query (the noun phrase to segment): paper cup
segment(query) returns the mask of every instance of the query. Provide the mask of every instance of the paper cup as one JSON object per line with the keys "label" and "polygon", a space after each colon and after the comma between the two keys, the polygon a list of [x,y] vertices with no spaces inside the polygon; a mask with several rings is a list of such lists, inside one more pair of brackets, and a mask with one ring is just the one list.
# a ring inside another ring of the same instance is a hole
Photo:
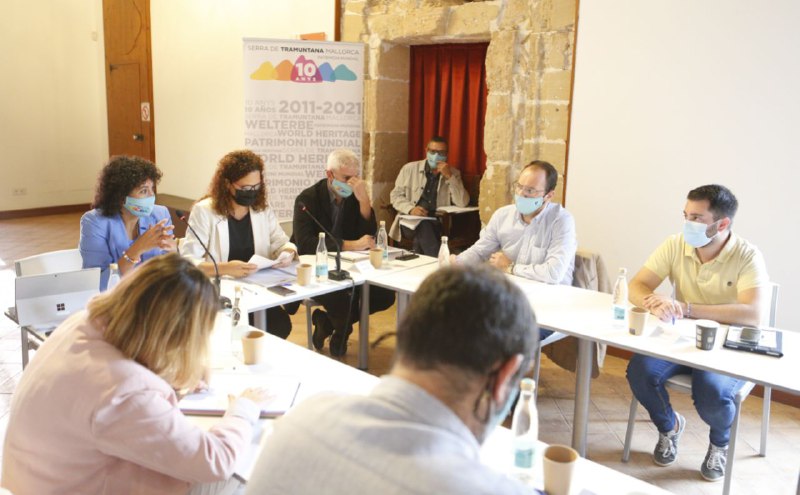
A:
{"label": "paper cup", "polygon": [[314,267],[310,264],[304,263],[297,266],[297,284],[301,286],[305,286],[310,285],[313,278],[314,272]]}
{"label": "paper cup", "polygon": [[265,361],[266,354],[266,348],[267,340],[265,331],[252,329],[242,337],[242,346],[244,362],[246,364],[259,364]]}
{"label": "paper cup", "polygon": [[714,347],[716,335],[719,324],[712,320],[696,320],[696,348],[703,350],[712,350]]}
{"label": "paper cup", "polygon": [[545,492],[549,495],[570,495],[574,472],[578,457],[577,451],[565,445],[551,445],[544,450],[543,460],[544,480],[544,484]]}
{"label": "paper cup", "polygon": [[639,336],[643,335],[646,325],[649,312],[647,309],[639,307],[632,307],[629,312],[629,330],[630,334]]}
{"label": "paper cup", "polygon": [[383,250],[379,248],[374,248],[370,250],[369,256],[370,262],[375,269],[381,268],[383,261]]}

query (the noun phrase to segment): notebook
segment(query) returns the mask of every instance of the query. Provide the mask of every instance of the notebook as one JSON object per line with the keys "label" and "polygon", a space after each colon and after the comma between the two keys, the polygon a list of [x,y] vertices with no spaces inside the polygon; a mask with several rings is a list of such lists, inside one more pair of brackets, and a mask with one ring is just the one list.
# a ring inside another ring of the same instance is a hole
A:
{"label": "notebook", "polygon": [[38,327],[55,326],[72,314],[83,309],[91,298],[99,292],[100,276],[100,268],[90,268],[81,270],[19,277],[15,278],[15,303],[17,322],[20,326],[34,326]]}
{"label": "notebook", "polygon": [[742,327],[734,326],[729,326],[724,346],[730,349],[739,350],[779,357],[783,357],[782,346],[782,331],[771,329],[761,329],[758,343],[742,341],[741,336]]}
{"label": "notebook", "polygon": [[216,372],[211,375],[208,390],[201,392],[187,395],[179,401],[179,408],[187,414],[210,416],[222,416],[228,408],[228,394],[238,396],[245,388],[260,387],[267,389],[269,393],[269,399],[262,405],[261,418],[276,417],[284,414],[292,407],[301,383],[295,378],[231,372]]}

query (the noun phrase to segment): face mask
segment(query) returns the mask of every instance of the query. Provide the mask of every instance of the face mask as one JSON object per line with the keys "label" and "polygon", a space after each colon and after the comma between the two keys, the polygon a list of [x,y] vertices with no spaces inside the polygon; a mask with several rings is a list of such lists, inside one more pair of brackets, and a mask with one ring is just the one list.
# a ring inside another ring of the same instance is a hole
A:
{"label": "face mask", "polygon": [[716,224],[716,222],[710,226],[703,223],[690,221],[686,220],[684,224],[683,232],[685,241],[691,246],[697,248],[703,247],[710,243],[716,233],[709,238],[706,234],[708,228]]}
{"label": "face mask", "polygon": [[143,198],[136,198],[128,196],[126,198],[123,206],[132,214],[137,217],[148,217],[152,212],[155,205],[155,195]]}
{"label": "face mask", "polygon": [[494,414],[490,411],[489,419],[487,420],[480,443],[483,443],[491,434],[494,430],[508,415],[512,406],[516,400],[520,390],[519,383],[517,386],[513,388],[508,397],[506,402],[498,413]]}
{"label": "face mask", "polygon": [[446,161],[447,157],[446,155],[440,155],[436,153],[428,151],[427,154],[427,162],[431,170],[436,169],[438,162],[442,161]]}
{"label": "face mask", "polygon": [[530,198],[525,197],[515,194],[515,204],[518,211],[523,215],[527,215],[532,213],[539,209],[542,206],[544,199],[543,197]]}
{"label": "face mask", "polygon": [[256,202],[258,198],[259,190],[247,190],[235,189],[234,200],[238,205],[246,207],[252,206]]}
{"label": "face mask", "polygon": [[332,188],[336,194],[343,198],[349,197],[353,192],[352,187],[348,184],[338,180],[334,178],[332,181]]}

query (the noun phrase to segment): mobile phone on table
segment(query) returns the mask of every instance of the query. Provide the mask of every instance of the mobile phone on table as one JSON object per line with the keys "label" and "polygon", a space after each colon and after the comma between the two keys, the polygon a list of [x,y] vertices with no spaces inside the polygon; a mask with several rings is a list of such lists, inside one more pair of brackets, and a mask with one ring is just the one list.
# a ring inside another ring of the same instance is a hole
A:
{"label": "mobile phone on table", "polygon": [[275,285],[267,288],[270,291],[279,295],[284,296],[295,294],[297,292],[283,285]]}
{"label": "mobile phone on table", "polygon": [[406,261],[414,259],[419,258],[419,256],[412,252],[410,252],[397,257],[394,259],[401,261]]}
{"label": "mobile phone on table", "polygon": [[758,328],[750,327],[742,327],[740,334],[740,340],[752,344],[758,344],[760,337],[761,332]]}

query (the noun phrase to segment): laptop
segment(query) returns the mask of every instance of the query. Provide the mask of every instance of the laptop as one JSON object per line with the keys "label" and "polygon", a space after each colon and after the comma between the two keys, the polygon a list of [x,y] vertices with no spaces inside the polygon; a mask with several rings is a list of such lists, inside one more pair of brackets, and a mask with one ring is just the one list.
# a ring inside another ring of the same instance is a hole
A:
{"label": "laptop", "polygon": [[15,298],[17,323],[21,326],[35,326],[38,330],[56,326],[72,314],[85,308],[89,300],[99,292],[101,268],[90,268],[80,270],[19,277],[15,278]]}

